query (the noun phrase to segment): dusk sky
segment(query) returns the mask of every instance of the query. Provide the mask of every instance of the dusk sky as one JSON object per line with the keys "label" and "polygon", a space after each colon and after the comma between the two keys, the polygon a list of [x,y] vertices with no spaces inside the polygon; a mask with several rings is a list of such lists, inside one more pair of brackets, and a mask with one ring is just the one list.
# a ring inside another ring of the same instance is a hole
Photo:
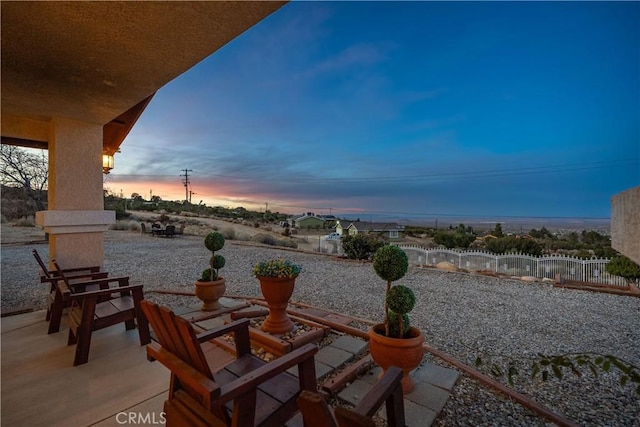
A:
{"label": "dusk sky", "polygon": [[344,216],[378,214],[424,218],[443,216],[610,217],[610,196],[640,184],[640,2],[294,2],[288,4],[158,91],[114,158],[116,166],[104,185],[112,192],[129,196],[135,192],[148,199],[151,192],[165,200],[184,200],[183,169],[189,169],[193,203],[272,210],[291,214],[306,212]]}

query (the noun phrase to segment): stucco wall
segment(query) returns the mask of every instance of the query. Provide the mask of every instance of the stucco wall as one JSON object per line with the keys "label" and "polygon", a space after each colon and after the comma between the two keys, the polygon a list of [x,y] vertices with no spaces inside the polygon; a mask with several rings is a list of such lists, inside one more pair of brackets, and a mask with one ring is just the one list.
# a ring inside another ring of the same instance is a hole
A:
{"label": "stucco wall", "polygon": [[640,264],[640,185],[613,196],[611,200],[612,206],[612,222],[611,226],[612,242],[612,247],[635,262]]}

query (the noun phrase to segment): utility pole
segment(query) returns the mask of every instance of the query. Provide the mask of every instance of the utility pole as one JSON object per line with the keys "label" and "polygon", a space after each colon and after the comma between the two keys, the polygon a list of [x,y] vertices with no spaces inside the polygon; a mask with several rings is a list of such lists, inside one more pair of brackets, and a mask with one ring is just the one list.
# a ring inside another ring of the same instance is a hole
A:
{"label": "utility pole", "polygon": [[184,175],[179,175],[184,177],[183,182],[183,183],[185,187],[185,203],[189,203],[190,198],[189,197],[189,183],[190,185],[189,177],[188,173],[193,171],[189,169],[185,169],[181,171],[185,172],[184,173]]}

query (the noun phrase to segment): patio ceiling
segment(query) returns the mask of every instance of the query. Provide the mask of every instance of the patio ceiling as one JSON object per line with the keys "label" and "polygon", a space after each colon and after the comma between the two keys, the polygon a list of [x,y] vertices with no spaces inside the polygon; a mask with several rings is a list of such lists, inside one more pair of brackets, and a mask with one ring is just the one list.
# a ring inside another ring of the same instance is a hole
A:
{"label": "patio ceiling", "polygon": [[[156,91],[280,7],[287,2],[240,1],[146,2],[6,1],[1,3],[1,100],[2,116],[34,125],[43,124],[55,116],[104,125],[104,149],[111,153],[115,152]],[[22,129],[29,126],[6,126],[3,118],[2,143],[46,147],[46,132]]]}

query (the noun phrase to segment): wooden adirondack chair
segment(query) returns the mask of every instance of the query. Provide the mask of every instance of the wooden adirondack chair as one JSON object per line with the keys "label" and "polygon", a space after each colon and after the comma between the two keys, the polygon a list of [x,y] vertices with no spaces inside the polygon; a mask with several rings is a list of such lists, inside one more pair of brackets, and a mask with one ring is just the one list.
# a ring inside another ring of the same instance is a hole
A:
{"label": "wooden adirondack chair", "polygon": [[[89,354],[92,332],[98,330],[124,322],[126,330],[135,329],[137,322],[140,345],[147,345],[150,341],[150,333],[147,320],[141,309],[140,304],[143,298],[143,285],[129,285],[129,277],[117,277],[98,279],[82,283],[86,286],[97,285],[99,290],[72,293],[70,288],[68,280],[56,261],[52,260],[62,280],[58,285],[64,301],[70,301],[68,345],[76,344],[74,366],[87,363]],[[112,288],[108,285],[116,282],[118,287]]]}
{"label": "wooden adirondack chair", "polygon": [[337,407],[333,414],[323,396],[313,392],[303,391],[298,399],[298,404],[302,413],[304,421],[306,427],[376,427],[375,423],[371,417],[378,412],[384,402],[386,406],[388,427],[405,427],[405,421],[403,395],[401,386],[402,372],[400,368],[393,366],[386,371],[384,376],[379,380],[354,409],[348,409],[344,407]]}
{"label": "wooden adirondack chair", "polygon": [[[69,306],[70,302],[65,302],[59,289],[58,282],[62,280],[56,269],[52,270],[48,269],[38,252],[34,249],[32,252],[34,257],[41,268],[41,274],[40,279],[41,283],[49,283],[50,287],[47,306],[46,321],[49,321],[48,334],[55,333],[59,331],[64,308]],[[108,272],[101,272],[99,266],[66,269],[62,270],[65,276],[68,281],[68,285],[71,292],[81,292],[100,289],[98,285],[85,285],[84,281],[96,279],[102,279],[108,277]]]}
{"label": "wooden adirondack chair", "polygon": [[[197,335],[189,322],[177,316],[167,308],[145,300],[141,304],[159,342],[146,346],[149,360],[158,360],[172,372],[168,399],[164,407],[168,426],[185,426],[230,425],[241,427],[266,426],[281,426],[298,411],[296,401],[301,390],[317,391],[314,358],[318,346],[308,344],[269,363],[251,354],[248,319],[242,319]],[[216,371],[212,371],[203,351],[201,344],[216,338],[233,332],[236,349],[236,359]],[[298,378],[285,371],[298,365]]]}

